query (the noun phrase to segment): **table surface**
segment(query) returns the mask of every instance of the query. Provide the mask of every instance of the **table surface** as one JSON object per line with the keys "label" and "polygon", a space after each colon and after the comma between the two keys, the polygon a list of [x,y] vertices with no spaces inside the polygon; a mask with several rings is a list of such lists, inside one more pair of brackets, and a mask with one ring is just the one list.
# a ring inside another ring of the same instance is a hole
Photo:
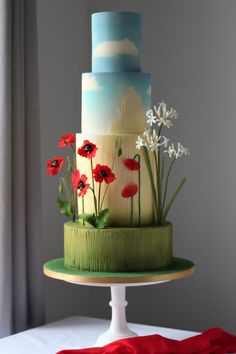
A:
{"label": "table surface", "polygon": [[[0,354],[54,354],[58,351],[64,349],[77,349],[81,348],[92,347],[101,333],[108,329],[110,321],[101,319],[78,316],[74,316],[61,320],[33,329],[29,330],[4,338],[0,340]],[[198,334],[197,332],[166,328],[139,324],[129,324],[129,328],[140,335],[160,334],[169,338],[181,340],[192,336]]]}

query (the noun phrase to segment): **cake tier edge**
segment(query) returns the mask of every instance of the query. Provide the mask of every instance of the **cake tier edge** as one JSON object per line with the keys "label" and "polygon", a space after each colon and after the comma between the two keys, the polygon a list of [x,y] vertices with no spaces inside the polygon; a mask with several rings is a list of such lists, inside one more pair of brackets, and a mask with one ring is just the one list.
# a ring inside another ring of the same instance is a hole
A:
{"label": "cake tier edge", "polygon": [[92,271],[113,272],[147,271],[152,270],[157,270],[168,267],[171,263],[173,254],[172,249],[172,232],[173,228],[171,223],[167,223],[162,227],[153,226],[137,228],[116,228],[98,229],[90,227],[81,226],[80,224],[71,222],[64,223],[64,265],[68,268]]}

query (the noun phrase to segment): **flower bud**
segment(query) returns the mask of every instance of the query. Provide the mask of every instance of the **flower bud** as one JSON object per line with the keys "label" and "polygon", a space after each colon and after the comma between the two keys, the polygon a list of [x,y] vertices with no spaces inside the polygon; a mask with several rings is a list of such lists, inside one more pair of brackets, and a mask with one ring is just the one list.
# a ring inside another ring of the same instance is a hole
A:
{"label": "flower bud", "polygon": [[73,169],[69,156],[67,156],[68,166],[68,172],[73,172]]}

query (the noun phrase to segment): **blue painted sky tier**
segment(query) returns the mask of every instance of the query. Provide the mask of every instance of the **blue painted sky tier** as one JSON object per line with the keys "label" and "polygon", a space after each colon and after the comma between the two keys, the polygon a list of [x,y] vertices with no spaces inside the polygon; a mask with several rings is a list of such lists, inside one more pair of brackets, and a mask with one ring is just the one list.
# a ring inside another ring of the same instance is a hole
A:
{"label": "blue painted sky tier", "polygon": [[104,134],[109,133],[113,134],[120,133],[142,133],[146,126],[146,118],[145,114],[147,109],[151,108],[151,74],[133,72],[115,72],[111,73],[86,73],[82,74],[82,133]]}
{"label": "blue painted sky tier", "polygon": [[138,13],[126,12],[102,12],[92,14],[92,72],[103,72],[126,71],[140,71],[140,57],[141,35],[141,18]]}

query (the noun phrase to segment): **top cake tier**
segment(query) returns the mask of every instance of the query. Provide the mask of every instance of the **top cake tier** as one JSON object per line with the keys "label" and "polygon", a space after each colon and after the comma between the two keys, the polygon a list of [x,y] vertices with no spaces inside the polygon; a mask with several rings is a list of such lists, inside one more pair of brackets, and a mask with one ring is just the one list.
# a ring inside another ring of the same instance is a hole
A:
{"label": "top cake tier", "polygon": [[139,14],[131,12],[102,12],[92,14],[92,72],[120,72],[140,71],[140,56],[141,34],[141,19]]}

